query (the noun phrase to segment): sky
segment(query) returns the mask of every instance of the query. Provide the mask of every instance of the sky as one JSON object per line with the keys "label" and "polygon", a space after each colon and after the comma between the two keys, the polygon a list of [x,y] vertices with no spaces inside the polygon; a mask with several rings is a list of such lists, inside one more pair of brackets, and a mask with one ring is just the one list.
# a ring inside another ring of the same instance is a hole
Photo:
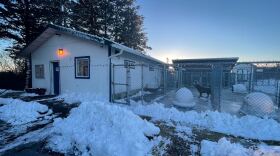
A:
{"label": "sky", "polygon": [[[137,5],[141,6],[139,11],[144,17],[144,30],[147,34],[149,40],[147,44],[153,48],[147,53],[165,62],[168,58],[170,63],[172,59],[193,58],[222,57],[239,57],[241,61],[253,61],[276,60],[280,60],[280,0],[137,0]],[[3,50],[9,42],[4,42],[0,39],[0,48]]]}
{"label": "sky", "polygon": [[149,40],[147,44],[153,48],[148,54],[166,62],[167,58],[171,61],[173,59],[179,59],[217,57],[239,57],[241,61],[280,60],[280,0],[137,0],[137,4],[141,7],[139,11],[144,17],[144,30],[147,34]]}

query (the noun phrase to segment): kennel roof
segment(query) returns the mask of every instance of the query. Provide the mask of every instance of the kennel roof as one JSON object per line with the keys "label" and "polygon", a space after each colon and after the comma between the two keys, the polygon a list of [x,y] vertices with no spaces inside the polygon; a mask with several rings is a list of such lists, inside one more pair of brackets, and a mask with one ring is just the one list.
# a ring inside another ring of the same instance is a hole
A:
{"label": "kennel roof", "polygon": [[173,64],[177,67],[180,67],[186,70],[195,71],[211,71],[213,66],[216,65],[222,65],[224,71],[229,71],[234,67],[237,62],[239,58],[237,57],[232,57],[228,58],[206,58],[188,59],[178,59],[172,60]]}

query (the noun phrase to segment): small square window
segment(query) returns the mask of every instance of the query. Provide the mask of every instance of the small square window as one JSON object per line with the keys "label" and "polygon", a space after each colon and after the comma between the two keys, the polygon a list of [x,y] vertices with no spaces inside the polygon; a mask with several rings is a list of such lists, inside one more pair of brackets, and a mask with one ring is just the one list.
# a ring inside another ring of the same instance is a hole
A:
{"label": "small square window", "polygon": [[75,57],[75,78],[89,79],[90,77],[90,57],[88,56],[84,56],[86,57]]}
{"label": "small square window", "polygon": [[128,60],[124,60],[124,67],[127,68],[129,67],[131,69],[135,69],[135,62],[133,61]]}
{"label": "small square window", "polygon": [[44,79],[44,65],[42,64],[40,65],[35,65],[35,78],[40,79]]}

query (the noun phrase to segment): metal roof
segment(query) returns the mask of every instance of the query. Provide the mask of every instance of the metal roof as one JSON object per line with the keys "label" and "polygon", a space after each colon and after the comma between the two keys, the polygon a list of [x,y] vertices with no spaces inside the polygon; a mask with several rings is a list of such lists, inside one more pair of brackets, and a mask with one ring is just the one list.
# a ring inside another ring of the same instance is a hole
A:
{"label": "metal roof", "polygon": [[223,66],[223,70],[228,71],[232,69],[236,63],[239,58],[237,57],[233,57],[229,58],[207,58],[189,59],[181,59],[173,60],[173,64],[176,66],[183,68],[186,70],[191,71],[211,71],[214,64],[219,64]]}
{"label": "metal roof", "polygon": [[189,59],[178,59],[172,60],[174,64],[180,63],[193,64],[212,64],[216,63],[227,64],[235,64],[239,58],[237,57],[231,57],[227,58],[205,58]]}
{"label": "metal roof", "polygon": [[46,29],[33,41],[22,50],[22,54],[25,55],[29,54],[36,50],[38,48],[51,37],[56,34],[61,34],[61,33],[70,35],[78,38],[93,41],[102,44],[112,45],[114,47],[122,50],[125,52],[131,54],[129,55],[134,55],[143,59],[147,60],[161,64],[165,64],[165,63],[161,61],[150,56],[144,54],[143,52],[130,48],[119,43],[118,43],[106,38],[98,37],[98,36],[86,33],[61,26],[51,24],[49,25],[48,25]]}

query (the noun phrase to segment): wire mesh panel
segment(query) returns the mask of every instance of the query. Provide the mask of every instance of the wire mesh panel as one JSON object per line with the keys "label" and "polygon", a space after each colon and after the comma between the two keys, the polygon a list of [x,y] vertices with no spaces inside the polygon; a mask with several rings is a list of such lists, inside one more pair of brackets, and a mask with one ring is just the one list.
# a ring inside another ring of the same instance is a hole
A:
{"label": "wire mesh panel", "polygon": [[[112,93],[111,97],[113,102],[123,103],[130,104],[131,100],[144,102],[145,101],[150,101],[158,96],[163,95],[165,89],[164,88],[167,80],[168,79],[164,77],[166,72],[162,66],[151,64],[135,64],[122,64],[118,65],[112,64]],[[174,80],[171,81],[174,82]]]}

